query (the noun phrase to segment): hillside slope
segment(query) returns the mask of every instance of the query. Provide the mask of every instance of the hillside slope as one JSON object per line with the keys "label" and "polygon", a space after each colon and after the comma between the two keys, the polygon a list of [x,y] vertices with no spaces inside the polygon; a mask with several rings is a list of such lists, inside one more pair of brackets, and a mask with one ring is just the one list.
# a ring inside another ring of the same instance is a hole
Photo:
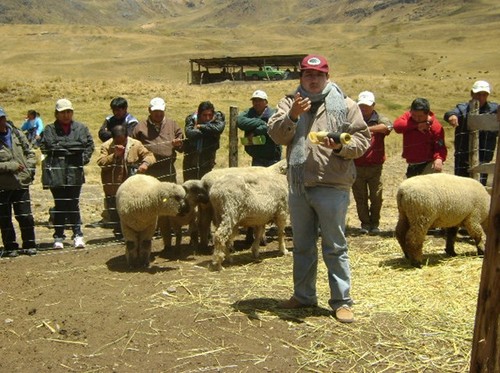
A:
{"label": "hillside slope", "polygon": [[3,0],[0,6],[0,31],[3,35],[0,53],[0,78],[5,80],[20,79],[35,80],[53,78],[115,79],[169,81],[187,81],[190,58],[317,52],[328,56],[336,74],[354,77],[387,76],[407,76],[412,79],[444,80],[451,78],[472,80],[481,77],[500,83],[495,42],[500,36],[500,4],[494,0],[336,0],[271,1],[247,0],[79,0],[25,0],[21,1]]}

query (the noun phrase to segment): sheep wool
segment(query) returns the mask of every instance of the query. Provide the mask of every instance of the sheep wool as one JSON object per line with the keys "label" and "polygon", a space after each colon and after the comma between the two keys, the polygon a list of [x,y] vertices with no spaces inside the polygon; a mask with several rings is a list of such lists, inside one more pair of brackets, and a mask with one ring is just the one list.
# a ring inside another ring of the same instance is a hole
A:
{"label": "sheep wool", "polygon": [[396,228],[396,237],[405,255],[415,267],[420,267],[422,263],[422,248],[427,232],[430,228],[447,228],[446,247],[446,253],[452,256],[456,255],[454,247],[457,232],[459,227],[466,228],[470,236],[475,242],[479,256],[484,253],[485,233],[487,226],[491,197],[482,184],[474,179],[441,173],[430,174],[412,177],[402,182],[397,190],[397,201],[399,216]]}
{"label": "sheep wool", "polygon": [[214,217],[213,221],[216,227],[214,234],[214,251],[211,269],[216,270],[222,269],[222,262],[226,259],[231,260],[230,253],[233,247],[233,241],[239,226],[254,228],[255,236],[251,249],[254,259],[259,258],[259,246],[265,230],[265,225],[271,221],[277,225],[279,250],[282,255],[288,255],[285,245],[285,228],[288,215],[288,187],[286,176],[269,171],[263,171],[258,173],[244,173],[236,175],[226,175],[220,178],[211,188],[209,194],[210,202],[213,208]]}
{"label": "sheep wool", "polygon": [[133,267],[143,266],[149,267],[152,239],[155,232],[159,216],[174,216],[188,212],[184,198],[185,190],[178,184],[167,182],[161,182],[152,176],[137,174],[127,179],[118,189],[116,197],[118,213],[120,217],[122,231],[126,245],[126,256],[128,264]]}

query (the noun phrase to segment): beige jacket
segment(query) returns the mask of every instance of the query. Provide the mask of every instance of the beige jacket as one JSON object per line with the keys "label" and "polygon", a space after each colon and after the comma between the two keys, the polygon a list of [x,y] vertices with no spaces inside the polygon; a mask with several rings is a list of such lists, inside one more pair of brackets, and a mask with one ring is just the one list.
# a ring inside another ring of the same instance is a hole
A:
{"label": "beige jacket", "polygon": [[130,176],[134,173],[140,164],[145,162],[149,165],[153,164],[156,160],[152,152],[150,151],[138,140],[128,137],[124,158],[118,158],[114,156],[114,142],[112,138],[102,144],[99,156],[96,163],[101,167],[101,179],[105,195],[110,196],[114,196],[119,186]]}
{"label": "beige jacket", "polygon": [[[307,148],[308,153],[305,165],[304,183],[305,187],[322,186],[333,187],[345,190],[350,189],[356,177],[356,170],[353,160],[363,155],[370,146],[371,135],[357,104],[351,99],[346,96],[345,101],[348,110],[347,120],[350,124],[348,132],[351,136],[351,141],[337,152],[324,146],[314,144],[307,139]],[[296,123],[291,120],[288,115],[293,103],[293,97],[287,96],[278,103],[276,112],[268,121],[268,133],[275,143],[287,146],[287,161],[290,156],[291,144],[296,132]],[[308,132],[313,131],[327,131],[327,117],[324,102],[318,109],[315,115],[308,111],[302,115],[314,116],[311,121],[311,127]]]}

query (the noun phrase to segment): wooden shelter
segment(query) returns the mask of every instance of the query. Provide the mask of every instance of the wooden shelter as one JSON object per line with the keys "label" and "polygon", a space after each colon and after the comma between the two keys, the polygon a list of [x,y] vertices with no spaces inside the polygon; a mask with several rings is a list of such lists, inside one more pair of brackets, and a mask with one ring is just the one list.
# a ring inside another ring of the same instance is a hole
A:
{"label": "wooden shelter", "polygon": [[307,54],[294,54],[290,55],[249,56],[235,57],[228,56],[213,58],[200,58],[190,59],[190,84],[202,84],[218,82],[228,80],[245,80],[245,76],[244,72],[246,68],[262,68],[267,65],[283,70],[288,70],[287,79],[297,79],[300,63]]}

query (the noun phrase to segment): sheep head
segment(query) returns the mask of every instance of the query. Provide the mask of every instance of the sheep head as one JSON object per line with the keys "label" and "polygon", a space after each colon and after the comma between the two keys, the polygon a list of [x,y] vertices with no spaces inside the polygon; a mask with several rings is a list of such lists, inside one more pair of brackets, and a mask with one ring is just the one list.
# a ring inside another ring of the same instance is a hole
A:
{"label": "sheep head", "polygon": [[189,212],[189,205],[187,204],[185,199],[186,193],[182,186],[169,182],[161,182],[159,193],[159,200],[160,204],[159,209],[159,216],[170,216],[183,215]]}

